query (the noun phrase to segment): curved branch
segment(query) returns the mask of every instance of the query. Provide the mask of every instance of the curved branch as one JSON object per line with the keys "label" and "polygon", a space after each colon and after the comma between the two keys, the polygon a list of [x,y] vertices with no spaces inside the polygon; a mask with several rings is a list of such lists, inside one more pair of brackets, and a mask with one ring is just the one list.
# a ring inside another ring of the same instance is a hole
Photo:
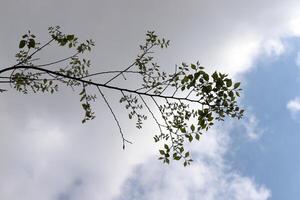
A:
{"label": "curved branch", "polygon": [[78,52],[76,53],[75,54],[65,58],[52,62],[44,64],[36,65],[34,66],[39,67],[43,67],[52,65],[60,63],[75,57],[80,53]]}

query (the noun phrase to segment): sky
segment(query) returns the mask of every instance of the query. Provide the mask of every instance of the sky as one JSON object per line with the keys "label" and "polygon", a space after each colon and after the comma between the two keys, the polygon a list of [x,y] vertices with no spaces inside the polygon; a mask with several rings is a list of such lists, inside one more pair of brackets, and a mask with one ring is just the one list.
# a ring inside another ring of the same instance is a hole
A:
{"label": "sky", "polygon": [[[131,0],[119,1],[113,0],[83,1],[1,0],[0,5],[0,22],[1,26],[0,39],[0,69],[15,64],[14,56],[18,49],[18,42],[23,33],[30,29],[43,41],[47,41],[47,27],[59,24],[65,32],[77,34],[81,38],[94,39],[97,45],[90,55],[93,70],[98,71],[123,69],[133,61],[143,40],[146,30],[154,30],[171,41],[169,48],[158,54],[158,60],[164,70],[173,70],[174,66],[182,62],[200,62],[209,71],[218,70],[227,73],[237,81],[242,82],[243,93],[239,103],[247,110],[243,120],[228,120],[218,124],[202,136],[200,142],[191,144],[190,148],[194,161],[191,166],[184,168],[182,164],[173,162],[169,165],[163,165],[157,158],[158,145],[153,142],[153,132],[157,131],[154,122],[148,121],[141,131],[136,129],[134,123],[127,120],[127,115],[119,104],[114,93],[104,90],[119,117],[125,134],[134,143],[123,150],[118,130],[108,109],[99,97],[95,105],[96,119],[85,124],[81,124],[82,113],[77,94],[71,90],[63,88],[55,95],[37,94],[22,95],[11,90],[0,95],[0,199],[11,200],[35,200],[39,199],[50,200],[129,200],[133,199],[146,200],[155,199],[194,200],[203,199],[211,200],[226,199],[233,200],[298,199],[300,193],[297,187],[300,183],[300,158],[298,152],[300,141],[299,129],[300,125],[300,1],[258,0],[249,1],[233,0],[157,1]],[[50,60],[62,54],[55,49],[51,49],[41,58]]]}

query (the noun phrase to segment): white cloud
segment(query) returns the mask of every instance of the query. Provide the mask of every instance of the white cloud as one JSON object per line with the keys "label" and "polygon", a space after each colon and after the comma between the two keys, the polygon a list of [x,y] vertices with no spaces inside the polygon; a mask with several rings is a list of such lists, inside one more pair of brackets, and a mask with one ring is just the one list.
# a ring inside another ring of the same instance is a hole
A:
{"label": "white cloud", "polygon": [[298,97],[295,98],[291,100],[287,103],[287,109],[291,112],[292,116],[296,117],[295,116],[296,114],[300,112],[300,98]]}
{"label": "white cloud", "polygon": [[[130,199],[133,200],[149,200],[153,199],[162,200],[166,199],[183,200],[195,199],[216,200],[222,199],[241,200],[264,200],[269,199],[271,195],[269,190],[265,186],[259,185],[252,179],[238,174],[227,165],[223,157],[228,149],[228,143],[223,141],[228,141],[228,136],[222,128],[222,134],[219,134],[220,130],[216,130],[208,133],[202,139],[195,149],[193,148],[195,162],[190,166],[184,169],[181,164],[174,163],[169,166],[161,166],[161,164],[153,161],[152,159],[145,163],[137,167],[132,171],[132,175],[124,184],[120,196],[115,199],[124,200]],[[209,148],[205,147],[207,143],[212,143],[216,144]]]}
{"label": "white cloud", "polygon": [[285,47],[281,40],[277,38],[278,39],[272,39],[266,40],[263,46],[264,46],[266,54],[269,56],[274,56],[274,55],[278,56],[282,54],[285,50]]}
{"label": "white cloud", "polygon": [[[122,151],[120,140],[118,134],[110,135],[102,131],[87,131],[79,132],[75,129],[79,127],[66,127],[56,121],[29,118],[26,127],[21,127],[23,131],[12,133],[1,133],[1,142],[0,151],[1,161],[0,172],[1,176],[0,185],[0,199],[15,200],[21,198],[25,200],[33,200],[41,198],[48,200],[59,199],[59,196],[71,196],[75,199],[89,199],[93,200],[100,199],[111,199],[112,195],[117,194],[120,186],[134,165],[141,163],[149,154],[153,156],[153,145],[150,143],[144,145],[142,140],[138,145],[128,146],[127,151]],[[151,136],[143,135],[148,141],[151,141]],[[138,148],[144,148],[139,153],[135,153]],[[138,143],[139,137],[134,141]]]}

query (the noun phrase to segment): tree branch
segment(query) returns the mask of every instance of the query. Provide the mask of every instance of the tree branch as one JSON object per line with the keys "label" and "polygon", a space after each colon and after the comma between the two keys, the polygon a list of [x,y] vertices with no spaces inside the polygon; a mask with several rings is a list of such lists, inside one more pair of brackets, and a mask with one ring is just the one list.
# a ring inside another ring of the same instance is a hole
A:
{"label": "tree branch", "polygon": [[46,69],[33,66],[13,66],[11,67],[10,67],[0,70],[0,74],[4,73],[5,72],[17,69],[31,69],[48,73],[59,76],[69,79],[75,80],[77,81],[91,85],[103,87],[115,90],[128,92],[130,93],[152,97],[166,98],[170,99],[179,100],[183,100],[196,103],[201,103],[197,100],[184,98],[185,97],[179,97],[164,95],[160,94],[156,94],[141,92],[124,88],[118,87],[100,83],[97,83],[92,81],[86,80],[79,78],[70,76],[54,71],[53,71]]}

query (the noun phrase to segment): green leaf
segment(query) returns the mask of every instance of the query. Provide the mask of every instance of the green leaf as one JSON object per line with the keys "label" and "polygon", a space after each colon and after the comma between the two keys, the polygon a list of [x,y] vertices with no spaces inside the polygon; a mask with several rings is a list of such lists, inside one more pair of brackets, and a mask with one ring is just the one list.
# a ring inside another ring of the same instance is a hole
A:
{"label": "green leaf", "polygon": [[228,95],[233,98],[234,96],[234,94],[232,90],[230,91],[229,91]]}
{"label": "green leaf", "polygon": [[177,156],[176,157],[175,155],[174,160],[178,160],[177,161],[181,159],[181,157]]}
{"label": "green leaf", "polygon": [[198,72],[194,74],[194,78],[196,81],[199,77],[201,73],[199,72]]}
{"label": "green leaf", "polygon": [[242,83],[238,82],[234,84],[234,89],[237,89],[240,85]]}
{"label": "green leaf", "polygon": [[191,64],[191,68],[194,69],[196,69],[196,65],[195,64]]}
{"label": "green leaf", "polygon": [[169,148],[167,144],[164,144],[164,148],[168,150],[169,150]]}
{"label": "green leaf", "polygon": [[29,39],[29,43],[28,47],[30,48],[34,48],[36,43],[35,44],[35,40],[33,39]]}
{"label": "green leaf", "polygon": [[194,76],[191,74],[190,74],[187,76],[189,80],[193,80]]}
{"label": "green leaf", "polygon": [[232,80],[231,79],[227,79],[226,82],[227,87],[231,87],[232,85]]}
{"label": "green leaf", "polygon": [[159,150],[159,151],[161,155],[165,155],[165,154],[164,150]]}
{"label": "green leaf", "polygon": [[192,142],[193,138],[192,134],[191,136],[190,134],[188,137],[189,142]]}
{"label": "green leaf", "polygon": [[218,79],[218,75],[216,71],[212,74],[212,78],[215,80]]}
{"label": "green leaf", "polygon": [[67,40],[71,41],[72,40],[74,39],[74,35],[67,35]]}
{"label": "green leaf", "polygon": [[185,153],[185,158],[189,157],[190,153],[188,152]]}
{"label": "green leaf", "polygon": [[194,131],[195,129],[195,127],[193,123],[191,126],[191,130]]}
{"label": "green leaf", "polygon": [[205,74],[204,72],[203,77],[206,81],[209,81],[209,75],[206,73]]}
{"label": "green leaf", "polygon": [[25,44],[26,46],[26,41],[25,40],[21,40],[19,44],[19,48],[24,48]]}
{"label": "green leaf", "polygon": [[180,130],[182,133],[186,133],[186,131],[185,127],[181,127]]}
{"label": "green leaf", "polygon": [[200,134],[196,134],[195,136],[196,140],[198,140],[199,142],[200,138]]}
{"label": "green leaf", "polygon": [[165,160],[168,165],[170,162],[170,161],[171,160],[167,159]]}

